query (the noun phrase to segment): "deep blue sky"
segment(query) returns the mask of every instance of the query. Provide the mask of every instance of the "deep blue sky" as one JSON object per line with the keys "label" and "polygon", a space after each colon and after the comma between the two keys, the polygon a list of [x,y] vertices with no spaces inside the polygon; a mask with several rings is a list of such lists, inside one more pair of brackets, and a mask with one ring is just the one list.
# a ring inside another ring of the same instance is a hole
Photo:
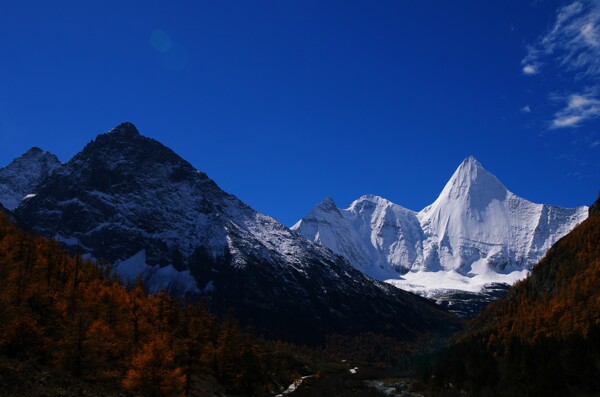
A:
{"label": "deep blue sky", "polygon": [[66,162],[92,138],[125,120],[133,122],[143,134],[161,141],[248,204],[290,226],[329,194],[342,208],[365,193],[377,194],[416,211],[433,202],[459,163],[472,153],[513,192],[532,201],[567,206],[591,204],[600,188],[600,41],[599,2],[525,1],[158,1],[107,1],[96,2],[4,1],[0,6],[0,167],[34,145],[53,152]]}

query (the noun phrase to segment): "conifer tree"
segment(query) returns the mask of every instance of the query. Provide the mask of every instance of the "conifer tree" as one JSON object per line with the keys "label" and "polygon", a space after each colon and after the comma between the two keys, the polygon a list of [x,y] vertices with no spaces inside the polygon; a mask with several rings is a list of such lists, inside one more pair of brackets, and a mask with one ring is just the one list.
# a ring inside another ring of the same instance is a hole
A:
{"label": "conifer tree", "polygon": [[131,363],[131,366],[122,382],[123,387],[137,396],[150,397],[178,397],[184,395],[185,378],[181,369],[175,365],[174,353],[170,347],[168,339],[166,335],[162,335],[145,344],[134,356]]}

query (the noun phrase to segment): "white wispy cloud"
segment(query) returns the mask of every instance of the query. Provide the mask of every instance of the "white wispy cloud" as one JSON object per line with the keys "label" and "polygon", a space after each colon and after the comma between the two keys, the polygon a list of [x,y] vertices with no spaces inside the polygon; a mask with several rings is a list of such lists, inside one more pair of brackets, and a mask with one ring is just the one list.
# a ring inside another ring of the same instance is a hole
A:
{"label": "white wispy cloud", "polygon": [[555,21],[551,29],[534,44],[528,47],[527,55],[522,60],[522,72],[527,75],[533,75],[541,72],[546,64],[553,63],[560,68],[576,74],[578,78],[592,78],[596,80],[600,78],[600,1],[591,0],[589,1],[577,1],[561,8],[557,12]]}
{"label": "white wispy cloud", "polygon": [[521,108],[521,112],[526,113],[530,113],[531,111],[531,109],[529,105],[527,105]]}
{"label": "white wispy cloud", "polygon": [[573,83],[565,90],[567,95],[561,96],[562,109],[556,111],[549,125],[551,129],[569,128],[578,127],[590,120],[600,116],[600,100],[598,96],[600,89],[600,0],[578,0],[558,9],[552,25],[538,40],[527,48],[527,55],[521,60],[522,72],[526,75],[535,75],[550,71],[559,73],[562,77],[572,79]]}
{"label": "white wispy cloud", "polygon": [[555,114],[551,124],[551,128],[558,129],[558,128],[577,127],[585,121],[599,117],[600,117],[600,100],[595,97],[592,93],[582,93],[570,95],[566,99],[566,104],[564,108]]}

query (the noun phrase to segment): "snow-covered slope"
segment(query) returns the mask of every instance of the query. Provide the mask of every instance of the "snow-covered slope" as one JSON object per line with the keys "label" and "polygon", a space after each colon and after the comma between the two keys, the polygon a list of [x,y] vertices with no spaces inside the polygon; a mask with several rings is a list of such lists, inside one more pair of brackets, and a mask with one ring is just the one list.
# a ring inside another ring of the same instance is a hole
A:
{"label": "snow-covered slope", "polygon": [[61,165],[57,157],[53,154],[36,147],[33,147],[25,153],[0,170],[0,203],[9,210],[13,210],[25,196],[31,193],[40,181],[55,169]]}
{"label": "snow-covered slope", "polygon": [[387,280],[396,285],[434,298],[449,289],[477,292],[489,283],[502,282],[511,284],[523,277],[554,243],[587,217],[587,207],[568,209],[532,203],[513,194],[493,175],[486,170],[474,157],[468,157],[457,169],[435,202],[418,213],[406,209],[380,197],[370,195],[364,196],[352,203],[348,209],[340,209],[328,198],[292,227],[307,238],[330,248],[335,252],[346,257],[357,268],[376,279]]}
{"label": "snow-covered slope", "polygon": [[482,165],[471,156],[461,164],[434,203],[420,212],[418,216],[426,236],[423,255],[423,263],[416,267],[425,270],[438,270],[440,265],[442,270],[455,270],[462,274],[480,274],[488,272],[509,273],[516,270],[529,269],[538,262],[552,245],[588,216],[588,208],[584,206],[572,209],[533,203],[519,197],[507,190],[497,178],[482,167]]}
{"label": "snow-covered slope", "polygon": [[397,277],[399,273],[404,273],[408,265],[420,260],[424,235],[416,213],[377,196],[365,195],[352,203],[348,209],[339,209],[329,197],[317,206],[304,218],[291,228],[311,240],[325,246],[346,257],[355,267],[372,277],[382,280]]}
{"label": "snow-covered slope", "polygon": [[410,338],[433,329],[452,328],[456,322],[424,300],[383,283],[374,281],[355,269],[345,260],[328,249],[308,241],[268,216],[258,213],[235,197],[221,190],[211,179],[157,141],[140,135],[132,124],[125,123],[104,134],[100,135],[65,165],[57,169],[37,187],[35,196],[22,203],[14,213],[21,223],[46,236],[54,238],[95,258],[112,261],[116,271],[127,282],[141,276],[152,292],[163,288],[174,294],[205,298],[213,310],[224,314],[231,306],[241,320],[250,321],[265,334],[308,342],[331,332],[350,333],[381,330]]}

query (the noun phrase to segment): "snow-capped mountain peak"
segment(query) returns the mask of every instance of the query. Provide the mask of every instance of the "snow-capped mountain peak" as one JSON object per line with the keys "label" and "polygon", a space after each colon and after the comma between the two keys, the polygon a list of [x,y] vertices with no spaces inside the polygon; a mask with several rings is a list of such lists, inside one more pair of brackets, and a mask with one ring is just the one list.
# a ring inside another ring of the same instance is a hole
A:
{"label": "snow-capped mountain peak", "polygon": [[529,270],[545,253],[550,246],[587,217],[587,207],[565,209],[530,202],[512,193],[492,174],[483,167],[472,155],[463,161],[444,188],[435,202],[424,209],[417,215],[427,240],[423,245],[423,259],[422,266],[424,270],[442,269],[446,271],[454,270],[466,276],[483,273]]}
{"label": "snow-capped mountain peak", "polygon": [[471,206],[484,207],[491,201],[495,199],[500,200],[504,199],[508,191],[504,185],[492,174],[484,168],[480,162],[472,155],[462,162],[445,186],[436,202],[447,200],[468,200]]}
{"label": "snow-capped mountain peak", "polygon": [[363,196],[356,200],[346,210],[331,206],[332,200],[326,206],[322,203],[317,206],[304,218],[292,227],[311,240],[330,248],[335,252],[346,256],[358,269],[375,278],[384,279],[393,277],[401,271],[404,264],[415,259],[421,234],[415,212],[402,207],[376,195],[369,194]]}
{"label": "snow-capped mountain peak", "polygon": [[417,213],[375,195],[365,195],[356,200],[346,209],[339,209],[339,217],[332,212],[312,211],[292,228],[309,239],[324,245],[349,259],[355,267],[378,279],[394,279],[393,284],[429,295],[429,290],[441,288],[476,291],[487,283],[496,282],[511,283],[524,276],[554,243],[587,217],[587,207],[568,209],[532,203],[513,194],[474,157],[470,156],[461,163],[434,202]]}
{"label": "snow-capped mountain peak", "polygon": [[6,208],[10,210],[14,210],[25,196],[33,192],[38,183],[62,164],[55,155],[49,152],[43,150],[38,147],[32,147],[22,155],[0,170],[0,202]]}

